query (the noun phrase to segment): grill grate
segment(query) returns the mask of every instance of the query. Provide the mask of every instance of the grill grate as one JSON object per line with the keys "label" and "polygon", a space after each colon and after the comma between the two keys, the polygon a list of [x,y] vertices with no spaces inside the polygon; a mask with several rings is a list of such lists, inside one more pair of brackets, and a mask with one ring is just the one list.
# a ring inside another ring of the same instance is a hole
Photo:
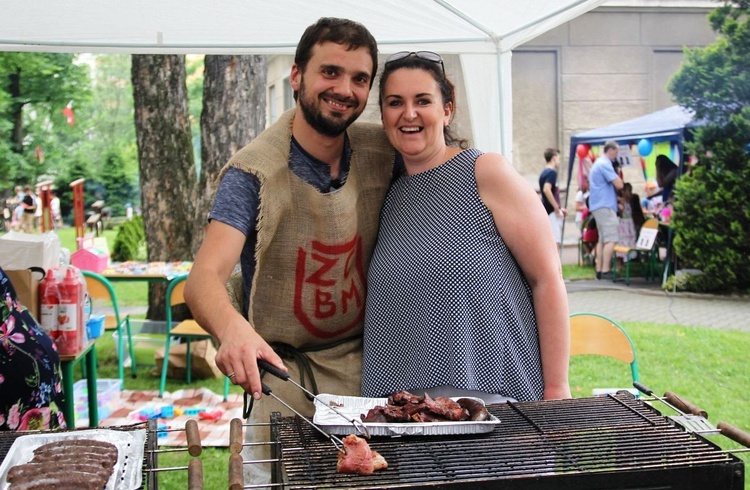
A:
{"label": "grill grate", "polygon": [[492,405],[487,407],[502,422],[491,434],[429,437],[374,438],[369,445],[388,460],[389,468],[369,476],[336,474],[337,454],[328,441],[298,418],[278,418],[277,430],[282,449],[282,468],[286,488],[459,488],[471,483],[471,488],[593,488],[709,488],[742,489],[744,485],[744,466],[741,460],[724,452],[702,437],[688,433],[645,403],[624,394],[608,397]]}

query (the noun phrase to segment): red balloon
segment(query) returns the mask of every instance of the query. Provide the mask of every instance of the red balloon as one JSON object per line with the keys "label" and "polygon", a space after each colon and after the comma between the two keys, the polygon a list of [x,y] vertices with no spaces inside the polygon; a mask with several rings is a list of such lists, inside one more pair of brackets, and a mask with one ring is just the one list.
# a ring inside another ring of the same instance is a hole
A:
{"label": "red balloon", "polygon": [[576,150],[576,154],[577,152],[578,157],[582,159],[587,157],[589,153],[590,149],[590,146],[585,144],[578,144]]}

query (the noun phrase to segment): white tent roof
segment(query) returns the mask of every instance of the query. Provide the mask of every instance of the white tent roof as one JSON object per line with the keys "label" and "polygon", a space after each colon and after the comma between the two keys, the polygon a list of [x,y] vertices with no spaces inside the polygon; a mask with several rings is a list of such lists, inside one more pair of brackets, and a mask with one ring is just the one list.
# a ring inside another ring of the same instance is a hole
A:
{"label": "white tent roof", "polygon": [[420,49],[460,54],[465,76],[476,147],[511,154],[511,130],[510,51],[517,46],[602,4],[605,0],[414,0],[408,2],[393,0],[360,1],[354,0],[116,0],[0,0],[0,51],[161,53],[246,54],[292,54],[304,29],[322,16],[343,17],[359,21],[368,27],[378,41],[381,53]]}

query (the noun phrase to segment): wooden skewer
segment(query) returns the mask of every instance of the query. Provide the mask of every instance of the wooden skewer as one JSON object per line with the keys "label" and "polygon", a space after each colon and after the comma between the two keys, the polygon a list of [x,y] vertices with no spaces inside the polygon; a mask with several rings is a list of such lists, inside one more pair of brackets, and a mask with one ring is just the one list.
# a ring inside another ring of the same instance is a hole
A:
{"label": "wooden skewer", "polygon": [[190,460],[188,467],[188,490],[203,490],[203,472],[202,463],[200,459],[195,458]]}
{"label": "wooden skewer", "polygon": [[243,469],[243,459],[239,454],[235,453],[230,455],[229,462],[229,490],[242,490],[244,486]]}
{"label": "wooden skewer", "polygon": [[233,454],[240,454],[243,446],[243,439],[242,432],[243,424],[242,420],[238,418],[235,418],[230,421],[229,443],[230,453]]}
{"label": "wooden skewer", "polygon": [[185,427],[186,435],[188,446],[188,452],[191,456],[195,457],[200,456],[202,452],[202,448],[198,426],[197,421],[191,419],[186,422]]}

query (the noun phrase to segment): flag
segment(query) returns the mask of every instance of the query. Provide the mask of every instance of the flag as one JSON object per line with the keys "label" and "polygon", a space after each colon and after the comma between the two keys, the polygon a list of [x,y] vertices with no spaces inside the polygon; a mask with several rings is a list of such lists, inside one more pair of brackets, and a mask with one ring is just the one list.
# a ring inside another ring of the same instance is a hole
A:
{"label": "flag", "polygon": [[69,125],[73,125],[75,124],[75,120],[74,115],[72,108],[72,101],[70,101],[62,111],[63,114],[67,117],[67,121]]}

